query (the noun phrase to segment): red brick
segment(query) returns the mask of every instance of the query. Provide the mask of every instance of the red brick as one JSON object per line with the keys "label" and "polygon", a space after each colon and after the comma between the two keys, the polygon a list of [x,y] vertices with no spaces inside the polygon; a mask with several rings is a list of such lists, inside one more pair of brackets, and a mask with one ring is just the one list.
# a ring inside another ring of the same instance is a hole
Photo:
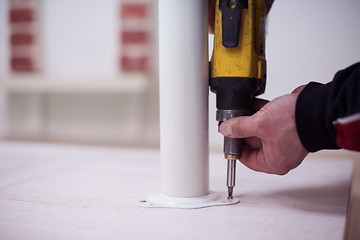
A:
{"label": "red brick", "polygon": [[12,34],[11,37],[10,41],[12,45],[32,45],[34,42],[34,35],[30,33],[15,33],[17,34]]}
{"label": "red brick", "polygon": [[148,32],[144,31],[124,31],[121,33],[121,37],[122,43],[147,43],[149,39],[148,38]]}
{"label": "red brick", "polygon": [[122,71],[126,72],[129,71],[142,71],[142,72],[146,71],[148,58],[145,56],[138,57],[134,57],[122,56],[121,59],[121,67]]}
{"label": "red brick", "polygon": [[147,17],[148,7],[146,4],[142,3],[123,3],[121,6],[121,17],[122,19],[127,18],[145,18]]}
{"label": "red brick", "polygon": [[32,59],[28,57],[13,57],[11,60],[11,68],[13,72],[32,72],[36,69],[34,69],[34,64]]}
{"label": "red brick", "polygon": [[33,9],[27,8],[11,8],[9,12],[9,19],[11,23],[28,22],[32,22],[34,19],[34,13]]}

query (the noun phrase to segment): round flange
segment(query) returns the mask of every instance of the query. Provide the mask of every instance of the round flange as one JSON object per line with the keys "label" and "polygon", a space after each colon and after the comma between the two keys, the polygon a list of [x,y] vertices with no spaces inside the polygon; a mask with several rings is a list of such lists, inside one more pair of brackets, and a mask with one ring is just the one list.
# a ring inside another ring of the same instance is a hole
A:
{"label": "round flange", "polygon": [[140,206],[144,207],[153,208],[170,208],[191,209],[195,209],[202,208],[219,206],[232,205],[239,203],[241,200],[235,197],[229,199],[222,193],[211,192],[207,195],[198,197],[184,198],[173,197],[167,196],[161,193],[154,193],[147,196],[145,200],[140,200]]}

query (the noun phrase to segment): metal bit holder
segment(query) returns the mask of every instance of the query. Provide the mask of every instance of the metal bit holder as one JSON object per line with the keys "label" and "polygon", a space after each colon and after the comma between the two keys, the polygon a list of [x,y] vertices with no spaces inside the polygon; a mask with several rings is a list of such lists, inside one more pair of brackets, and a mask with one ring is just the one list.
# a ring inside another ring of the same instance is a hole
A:
{"label": "metal bit holder", "polygon": [[[224,137],[224,143],[223,150],[225,159],[227,159],[227,180],[228,194],[228,198],[231,199],[233,194],[233,189],[235,185],[236,175],[236,160],[240,158],[241,154],[242,144],[242,139],[234,138]],[[218,110],[216,115],[216,119],[219,123],[219,127],[222,122],[235,117],[244,116],[250,115],[250,111],[246,110]]]}

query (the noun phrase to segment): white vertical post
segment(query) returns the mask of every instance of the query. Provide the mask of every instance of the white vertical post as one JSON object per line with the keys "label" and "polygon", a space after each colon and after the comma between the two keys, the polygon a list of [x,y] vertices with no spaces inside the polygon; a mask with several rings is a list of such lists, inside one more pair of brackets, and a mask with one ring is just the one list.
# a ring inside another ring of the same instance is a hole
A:
{"label": "white vertical post", "polygon": [[209,194],[208,133],[208,67],[207,0],[159,0],[159,55],[160,77],[160,118],[161,140],[161,193],[167,196],[173,197],[186,198],[203,196]]}

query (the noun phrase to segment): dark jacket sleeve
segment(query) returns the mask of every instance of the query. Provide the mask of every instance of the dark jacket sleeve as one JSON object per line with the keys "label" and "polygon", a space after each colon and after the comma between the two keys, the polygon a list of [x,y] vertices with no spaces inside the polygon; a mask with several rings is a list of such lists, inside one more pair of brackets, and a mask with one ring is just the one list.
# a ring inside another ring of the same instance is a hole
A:
{"label": "dark jacket sleeve", "polygon": [[308,151],[313,152],[324,149],[337,149],[342,148],[351,150],[360,151],[360,62],[336,73],[333,80],[327,84],[323,84],[312,82],[307,85],[299,95],[296,105],[296,112],[295,116],[297,129],[301,142]]}

